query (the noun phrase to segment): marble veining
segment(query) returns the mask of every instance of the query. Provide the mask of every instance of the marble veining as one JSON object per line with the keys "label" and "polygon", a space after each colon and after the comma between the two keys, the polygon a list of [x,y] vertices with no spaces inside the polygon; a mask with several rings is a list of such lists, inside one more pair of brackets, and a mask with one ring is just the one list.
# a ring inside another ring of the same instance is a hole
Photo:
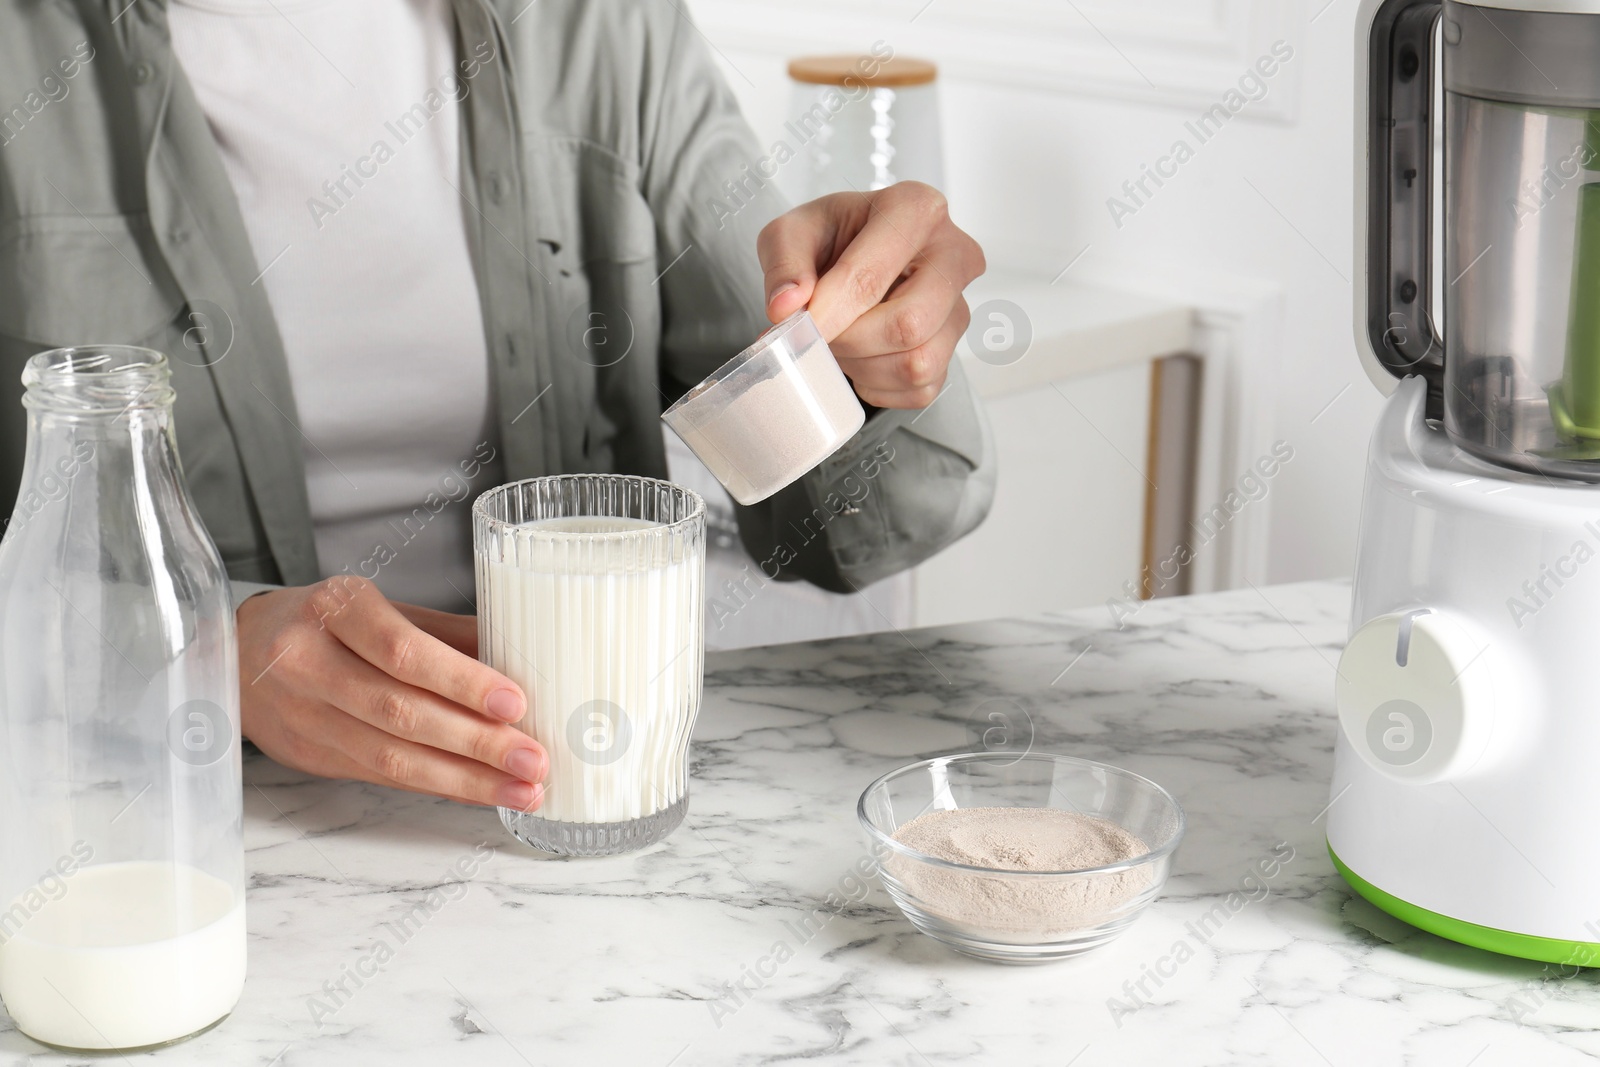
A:
{"label": "marble veining", "polygon": [[[1352,896],[1333,872],[1321,841],[1334,734],[1332,669],[1344,637],[1348,587],[1317,582],[1146,604],[1119,629],[1106,609],[716,654],[708,658],[707,696],[696,735],[690,815],[668,841],[636,856],[594,860],[544,859],[509,838],[492,812],[288,771],[257,755],[245,765],[251,967],[243,1000],[229,1020],[193,1041],[124,1062],[250,1065],[624,1064],[637,1067],[815,1062],[852,1065],[1019,1064],[1501,1065],[1586,1063],[1600,1053],[1600,995],[1595,974],[1497,957],[1410,930]],[[873,777],[916,757],[985,746],[1070,753],[1114,762],[1159,780],[1185,805],[1190,826],[1165,896],[1117,943],[1073,962],[1012,969],[965,959],[917,933],[860,874],[867,851],[853,809]],[[0,1064],[116,1063],[42,1049],[0,1018]]]}

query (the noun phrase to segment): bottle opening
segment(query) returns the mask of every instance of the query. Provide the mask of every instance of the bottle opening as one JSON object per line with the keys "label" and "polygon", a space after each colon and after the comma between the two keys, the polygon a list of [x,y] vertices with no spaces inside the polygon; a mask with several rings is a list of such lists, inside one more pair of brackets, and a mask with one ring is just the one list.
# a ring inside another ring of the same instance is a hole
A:
{"label": "bottle opening", "polygon": [[157,350],[127,345],[98,345],[54,349],[30,357],[21,377],[27,391],[23,401],[26,406],[88,413],[158,407],[170,404],[173,394],[167,357]]}

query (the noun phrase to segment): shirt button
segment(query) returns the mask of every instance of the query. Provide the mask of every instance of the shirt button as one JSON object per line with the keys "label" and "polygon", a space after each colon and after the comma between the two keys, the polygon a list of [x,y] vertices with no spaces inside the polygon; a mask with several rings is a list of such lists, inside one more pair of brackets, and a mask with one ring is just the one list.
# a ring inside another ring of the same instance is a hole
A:
{"label": "shirt button", "polygon": [[140,61],[134,65],[131,72],[133,81],[137,84],[142,85],[148,82],[151,78],[153,74],[153,68],[148,62]]}
{"label": "shirt button", "polygon": [[498,204],[503,200],[506,190],[506,183],[500,174],[494,173],[488,176],[488,193],[491,201]]}

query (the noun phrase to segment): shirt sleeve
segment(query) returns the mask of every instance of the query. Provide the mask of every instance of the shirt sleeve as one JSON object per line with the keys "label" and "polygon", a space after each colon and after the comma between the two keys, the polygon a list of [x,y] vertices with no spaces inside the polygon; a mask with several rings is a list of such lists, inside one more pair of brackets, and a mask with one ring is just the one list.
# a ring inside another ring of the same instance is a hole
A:
{"label": "shirt sleeve", "polygon": [[[677,4],[664,0],[656,5],[656,78],[644,105],[641,180],[656,220],[663,323],[662,386],[670,403],[768,328],[756,239],[763,226],[787,207],[774,184],[781,167],[806,165],[790,131],[769,146],[759,145],[700,32]],[[843,594],[913,566],[974,529],[988,512],[997,478],[992,437],[985,416],[958,363],[953,361],[946,387],[935,402],[922,411],[875,411],[852,441],[800,481],[757,505],[736,508],[744,546],[771,580],[806,580]]]}
{"label": "shirt sleeve", "polygon": [[257,594],[284,588],[278,585],[238,580],[230,580],[230,592],[233,608],[235,613],[244,601]]}
{"label": "shirt sleeve", "polygon": [[793,485],[756,506],[737,508],[742,542],[769,579],[804,579],[830,591],[847,593],[922,562],[977,527],[992,503],[997,474],[991,428],[957,361],[952,361],[948,383],[938,399],[925,410],[885,410],[875,413],[859,433],[836,454]]}

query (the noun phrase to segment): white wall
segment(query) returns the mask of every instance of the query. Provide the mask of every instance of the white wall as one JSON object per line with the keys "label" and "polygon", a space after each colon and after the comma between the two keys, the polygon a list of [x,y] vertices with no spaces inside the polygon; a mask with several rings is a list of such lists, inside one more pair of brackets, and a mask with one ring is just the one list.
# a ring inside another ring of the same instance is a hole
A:
{"label": "white wall", "polygon": [[[1239,368],[1242,393],[1254,398],[1235,414],[1252,449],[1282,438],[1295,453],[1251,515],[1261,527],[1238,580],[1283,581],[1347,574],[1352,566],[1362,460],[1380,398],[1361,373],[1351,339],[1352,82],[1355,0],[832,0],[693,0],[691,7],[703,32],[720,52],[748,116],[765,141],[782,126],[790,99],[783,63],[794,54],[867,50],[875,41],[940,62],[948,189],[955,217],[984,244],[992,260],[1055,275],[1087,246],[1071,277],[1149,288],[1212,308],[1255,307]],[[1265,97],[1247,104],[1204,144],[1186,128],[1278,41],[1294,53],[1266,83]],[[1106,202],[1181,139],[1196,150],[1119,228]]]}

